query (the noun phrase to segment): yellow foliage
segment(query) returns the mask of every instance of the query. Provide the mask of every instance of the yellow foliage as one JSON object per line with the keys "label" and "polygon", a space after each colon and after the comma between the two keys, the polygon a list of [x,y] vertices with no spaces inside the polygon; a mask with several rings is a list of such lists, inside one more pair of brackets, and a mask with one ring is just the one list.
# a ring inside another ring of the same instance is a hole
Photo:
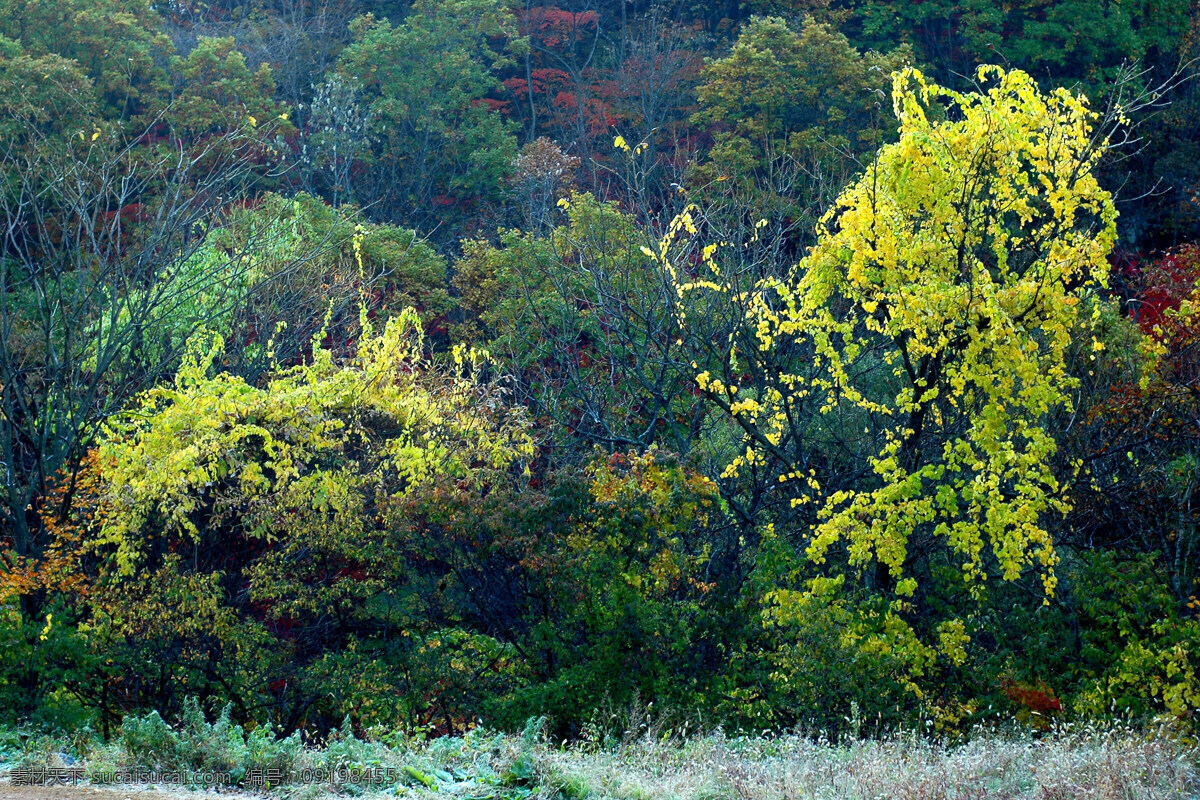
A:
{"label": "yellow foliage", "polygon": [[219,338],[193,342],[173,385],[145,393],[138,407],[109,426],[98,451],[104,468],[101,494],[107,513],[90,546],[112,548],[122,574],[134,573],[150,530],[166,537],[199,540],[198,521],[237,512],[245,535],[274,541],[314,526],[311,535],[346,535],[366,529],[362,511],[369,499],[382,506],[441,476],[469,481],[483,469],[500,469],[533,451],[523,416],[499,402],[495,389],[475,378],[483,355],[475,351],[455,354],[457,372],[436,371],[426,359],[417,312],[409,310],[390,320],[379,335],[366,326],[355,357],[346,364],[335,363],[332,353],[315,346],[310,365],[276,370],[261,389],[232,374],[209,375],[223,345]]}
{"label": "yellow foliage", "polygon": [[[905,579],[915,537],[942,542],[959,561],[965,582],[977,594],[988,576],[984,558],[989,549],[1002,578],[1012,580],[1031,567],[1040,570],[1046,594],[1054,593],[1056,556],[1046,518],[1069,510],[1049,465],[1058,445],[1048,415],[1070,406],[1073,381],[1064,354],[1082,308],[1079,297],[1108,279],[1107,257],[1115,239],[1116,210],[1092,172],[1105,149],[1085,100],[1061,89],[1045,94],[1026,73],[981,66],[978,93],[959,93],[930,83],[911,67],[893,74],[893,102],[901,133],[843,193],[817,227],[818,242],[785,279],[762,280],[750,297],[746,323],[761,352],[781,348],[810,355],[795,373],[756,375],[755,384],[773,388],[752,399],[735,400],[736,386],[725,386],[705,371],[697,384],[758,436],[747,435],[745,452],[730,464],[727,476],[781,454],[770,448],[796,420],[813,414],[869,421],[866,462],[874,478],[826,492],[824,476],[784,463],[784,480],[796,493],[794,504],[815,503],[818,509],[807,549],[809,560],[821,565],[835,546],[843,548],[852,567],[885,566],[897,598],[911,596],[916,584]],[[707,281],[684,282],[669,261],[670,248],[681,231],[695,232],[690,208],[672,226],[657,255],[680,293],[711,290]],[[960,622],[939,629],[939,650],[958,663],[966,636]],[[704,262],[710,262],[717,248],[703,249]]]}

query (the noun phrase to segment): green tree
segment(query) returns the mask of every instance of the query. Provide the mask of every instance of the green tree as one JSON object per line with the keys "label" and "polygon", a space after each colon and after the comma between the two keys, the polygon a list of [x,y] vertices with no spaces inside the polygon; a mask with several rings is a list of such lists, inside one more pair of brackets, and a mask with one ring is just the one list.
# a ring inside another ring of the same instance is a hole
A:
{"label": "green tree", "polygon": [[211,232],[193,256],[170,269],[223,282],[227,293],[203,292],[153,323],[167,352],[180,352],[197,319],[207,320],[205,329],[225,337],[228,367],[249,378],[268,368],[272,358],[290,364],[310,349],[313,335],[325,331],[325,345],[341,353],[358,336],[360,327],[359,305],[367,304],[372,315],[387,315],[412,307],[428,327],[451,310],[445,260],[412,231],[393,226],[369,223],[354,205],[333,208],[317,197],[300,193],[290,198],[267,192],[253,207],[231,210],[221,226]]}
{"label": "green tree", "polygon": [[681,707],[713,708],[719,701],[709,686],[711,675],[723,666],[722,647],[735,647],[744,623],[731,608],[732,585],[719,562],[727,555],[720,532],[725,519],[717,485],[672,457],[653,448],[644,453],[598,454],[584,471],[584,492],[567,508],[567,524],[543,532],[540,538],[550,541],[525,563],[534,601],[539,594],[548,601],[548,614],[530,603],[528,632],[517,638],[535,680],[515,693],[498,710],[508,724],[519,724],[532,714],[551,713],[563,729],[571,730],[607,702],[619,708],[641,698]]}
{"label": "green tree", "polygon": [[511,11],[495,0],[456,0],[449,2],[417,0],[402,23],[395,26],[368,15],[353,23],[354,40],[343,52],[337,71],[359,83],[371,111],[371,126],[376,142],[367,173],[354,187],[358,201],[376,206],[376,214],[426,230],[455,206],[477,206],[499,198],[503,177],[516,153],[516,139],[502,117],[488,109],[486,98],[500,89],[496,71],[508,61],[490,42],[516,36]]}
{"label": "green tree", "polygon": [[168,85],[165,63],[175,50],[162,28],[162,20],[150,0],[65,0],[61,2],[42,2],[38,0],[4,0],[0,5],[0,34],[20,42],[30,56],[39,57],[55,54],[74,61],[93,82],[99,111],[108,119],[122,119],[156,110],[167,93]]}
{"label": "green tree", "polygon": [[676,295],[661,273],[647,263],[643,252],[653,239],[626,213],[585,193],[559,201],[567,220],[544,237],[516,231],[502,232],[499,248],[486,241],[467,241],[453,281],[471,318],[457,332],[465,340],[486,340],[488,349],[514,373],[534,414],[552,419],[566,446],[600,444],[609,449],[644,448],[657,441],[685,453],[697,433],[703,416],[701,405],[691,393],[691,374],[675,311]]}
{"label": "green tree", "polygon": [[1094,90],[1115,77],[1123,62],[1137,61],[1174,68],[1171,60],[1181,37],[1186,33],[1190,3],[1185,0],[1110,2],[1103,0],[1025,0],[1002,4],[978,0],[955,2],[948,0],[924,0],[912,3],[868,1],[851,3],[849,25],[856,40],[869,46],[882,47],[907,42],[914,46],[922,60],[935,66],[942,81],[954,81],[954,74],[969,76],[971,64],[996,60],[997,54],[1014,67],[1062,86],[1080,80]]}
{"label": "green tree", "polygon": [[89,136],[94,132],[92,124],[95,112],[94,91],[91,82],[72,61],[57,55],[30,56],[20,44],[0,35],[0,137],[6,149],[15,150],[38,138],[84,134]]}
{"label": "green tree", "polygon": [[[757,161],[786,153],[803,161],[831,162],[875,151],[885,135],[877,113],[889,75],[912,59],[906,47],[884,55],[872,51],[861,55],[845,36],[831,26],[807,17],[799,32],[778,17],[755,17],[742,29],[728,56],[706,62],[696,96],[701,109],[693,116],[693,124],[716,124],[726,129],[718,134],[713,157],[719,159],[721,151],[747,148]],[[734,180],[744,176],[732,174]]]}
{"label": "green tree", "polygon": [[212,135],[220,135],[243,128],[271,125],[273,131],[283,134],[291,129],[285,107],[272,99],[275,87],[270,67],[264,63],[252,72],[231,38],[202,37],[184,59],[177,57],[171,61],[176,90],[167,114],[167,119],[179,133],[191,139]]}

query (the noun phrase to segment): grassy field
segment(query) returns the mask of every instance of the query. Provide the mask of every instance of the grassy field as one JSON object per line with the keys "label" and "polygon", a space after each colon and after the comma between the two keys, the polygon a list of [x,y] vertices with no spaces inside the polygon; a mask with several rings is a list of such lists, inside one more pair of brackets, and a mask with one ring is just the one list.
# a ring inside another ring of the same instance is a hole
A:
{"label": "grassy field", "polygon": [[119,734],[105,744],[84,733],[70,738],[7,734],[9,779],[28,779],[27,771],[72,769],[91,785],[130,785],[120,770],[176,771],[196,789],[205,770],[237,786],[222,789],[306,800],[328,795],[515,800],[522,798],[617,798],[622,800],[817,799],[893,798],[910,800],[1032,798],[1042,800],[1200,797],[1200,749],[1176,738],[1131,727],[1062,727],[1044,734],[980,732],[958,743],[946,743],[911,733],[834,742],[819,736],[734,737],[718,731],[701,736],[684,736],[650,725],[622,735],[598,735],[569,745],[548,741],[535,721],[519,736],[475,730],[461,736],[430,739],[391,733],[358,738],[347,729],[313,745],[296,736],[278,738],[262,728],[249,733],[223,719],[211,724],[200,718],[174,730],[153,715],[128,720]]}

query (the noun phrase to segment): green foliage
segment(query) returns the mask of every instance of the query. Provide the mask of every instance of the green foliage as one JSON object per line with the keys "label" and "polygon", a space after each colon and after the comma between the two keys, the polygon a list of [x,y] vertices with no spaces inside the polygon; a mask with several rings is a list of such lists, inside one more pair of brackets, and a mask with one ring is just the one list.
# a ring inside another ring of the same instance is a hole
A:
{"label": "green foliage", "polygon": [[214,722],[208,722],[198,700],[186,697],[183,705],[182,728],[179,738],[181,752],[184,756],[182,765],[198,771],[229,772],[235,782],[240,779],[247,752],[242,728],[231,721],[232,704],[226,704]]}
{"label": "green foliage", "polygon": [[1153,631],[1155,636],[1150,642],[1133,641],[1122,650],[1110,673],[1081,695],[1076,702],[1078,708],[1086,713],[1102,714],[1106,711],[1118,711],[1146,716],[1148,712],[1157,711],[1174,720],[1189,720],[1200,706],[1200,676],[1197,672],[1197,661],[1200,656],[1200,624],[1193,620],[1182,623],[1164,620],[1156,624]]}
{"label": "green foliage", "polygon": [[551,715],[559,725],[577,724],[605,700],[621,707],[640,696],[692,705],[713,701],[705,693],[705,675],[715,667],[717,641],[739,635],[719,601],[721,587],[705,578],[717,540],[712,531],[724,521],[717,485],[653,450],[645,456],[619,455],[592,463],[588,470],[590,503],[579,510],[556,558],[561,559],[561,572],[548,576],[561,618],[546,618],[534,632],[534,642],[543,655],[534,669],[546,678],[524,690],[502,719],[515,721],[536,710]]}
{"label": "green foliage", "polygon": [[850,3],[853,24],[866,42],[877,43],[911,42],[923,58],[948,74],[954,70],[966,75],[970,64],[993,62],[998,56],[1013,67],[1049,77],[1061,85],[1076,79],[1097,87],[1114,76],[1118,67],[1125,61],[1170,62],[1170,57],[1187,28],[1187,0],[1112,2],[1101,0],[1029,0],[1001,5],[979,0],[963,3],[933,0],[911,3],[865,1]]}
{"label": "green foliage", "polygon": [[[693,118],[693,123],[715,123],[725,127],[709,157],[720,163],[725,150],[734,151],[744,140],[760,159],[786,154],[803,161],[835,164],[842,158],[867,153],[880,146],[884,134],[877,110],[889,75],[912,60],[907,47],[885,55],[873,52],[860,54],[847,38],[830,25],[807,18],[799,32],[779,17],[755,17],[742,29],[728,56],[707,62],[697,94],[700,109]],[[742,180],[749,176],[738,170],[733,179]]]}
{"label": "green foliage", "polygon": [[[412,565],[395,569],[396,579],[387,602],[373,602],[361,618],[404,627],[394,640],[379,634],[351,642],[344,651],[326,654],[303,675],[303,692],[324,696],[330,718],[341,714],[365,727],[401,724],[417,729],[427,727],[446,732],[466,729],[480,711],[502,702],[527,674],[515,647],[492,636],[451,625],[451,620],[437,619],[436,600],[425,614],[415,583],[423,586]],[[453,609],[452,620],[461,624],[464,610]],[[445,575],[439,575],[442,585],[451,579]]]}
{"label": "green foliage", "polygon": [[[255,233],[263,249],[250,250],[223,246],[229,235],[224,229],[212,234],[195,251],[163,267],[158,277],[161,282],[111,297],[107,307],[97,314],[88,336],[93,344],[93,353],[85,365],[95,369],[103,343],[114,340],[128,343],[119,352],[105,355],[134,365],[143,370],[169,369],[177,363],[189,338],[202,328],[223,337],[232,335],[235,316],[254,286],[271,278],[271,268],[282,266],[263,255],[283,249],[285,264],[287,256],[299,257],[299,252],[279,243],[287,235],[288,227],[279,220]],[[132,322],[136,313],[147,306],[151,310],[147,318]],[[170,297],[156,303],[170,289]]]}
{"label": "green foliage", "polygon": [[152,711],[144,716],[128,716],[122,723],[120,737],[121,745],[134,763],[156,768],[174,764],[179,759],[180,743],[177,734],[161,717],[157,711]]}
{"label": "green foliage", "polygon": [[455,265],[454,287],[460,292],[460,304],[471,316],[455,332],[461,340],[483,342],[520,380],[534,414],[553,418],[570,444],[643,447],[657,441],[683,453],[696,433],[698,403],[691,393],[674,305],[676,299],[660,273],[647,264],[643,252],[649,239],[629,215],[584,193],[559,201],[567,220],[545,237],[514,231],[501,232],[499,246],[486,241],[465,241],[463,258]]}
{"label": "green foliage", "polygon": [[166,117],[177,132],[189,138],[217,135],[239,129],[270,125],[273,131],[284,134],[291,130],[285,107],[273,100],[275,87],[270,67],[264,63],[252,72],[237,49],[233,38],[202,37],[184,59],[177,57],[172,60],[172,72],[178,87]]}
{"label": "green foliage", "polygon": [[27,145],[31,136],[68,136],[80,133],[92,134],[92,122],[95,104],[92,82],[73,62],[56,54],[30,56],[19,43],[0,35],[0,138],[8,148]]}
{"label": "green foliage", "polygon": [[290,773],[300,758],[303,748],[300,731],[293,731],[290,735],[281,738],[271,724],[259,724],[246,734],[245,742],[246,764],[264,770],[278,770],[280,774],[286,775]]}
{"label": "green foliage", "polygon": [[379,306],[397,313],[408,306],[415,309],[425,324],[450,311],[445,260],[411,229],[366,222],[360,210],[351,204],[334,208],[307,194],[298,194],[289,199],[273,194],[263,197],[259,205],[231,227],[232,242],[254,242],[255,228],[277,218],[290,227],[291,249],[272,256],[282,266],[292,261],[276,288],[269,289],[261,302],[266,319],[258,326],[265,331],[266,323],[281,319],[303,330],[306,317],[318,319],[331,302],[344,306],[350,299],[377,298]]}
{"label": "green foliage", "polygon": [[[274,769],[285,775],[292,772],[303,750],[298,732],[280,740],[269,725],[259,725],[247,735],[240,726],[231,721],[232,705],[226,704],[213,723],[208,722],[199,701],[193,696],[184,699],[181,723],[177,729],[167,724],[155,710],[143,716],[129,715],[122,722],[117,743],[116,762],[102,765],[114,769],[137,769],[193,775],[208,773],[227,775],[230,784],[242,783],[249,769],[263,770]],[[105,770],[97,768],[92,774],[101,774]]]}
{"label": "green foliage", "polygon": [[356,190],[360,202],[385,202],[387,217],[423,227],[437,221],[437,208],[463,203],[476,206],[498,199],[502,178],[516,153],[516,140],[502,118],[488,109],[485,99],[501,87],[495,71],[505,64],[505,57],[489,44],[494,38],[516,36],[510,10],[495,0],[456,0],[447,3],[418,0],[398,26],[366,15],[353,24],[354,41],[343,51],[337,70],[362,85],[364,98],[371,110],[371,126],[377,146],[368,163],[380,180],[369,184],[361,182]]}
{"label": "green foliage", "polygon": [[[6,0],[0,4],[0,34],[20,42],[30,56],[37,58],[55,55],[74,61],[93,83],[96,103],[105,119],[122,119],[152,111],[166,94],[167,78],[164,63],[174,49],[162,28],[162,21],[149,0],[67,0],[50,3],[37,0]],[[92,98],[80,97],[82,103]]]}
{"label": "green foliage", "polygon": [[[221,337],[226,343],[225,358],[239,362],[242,369],[252,372],[268,368],[268,344],[280,361],[292,361],[311,346],[311,337],[323,328],[338,345],[353,337],[359,321],[352,310],[360,302],[379,300],[373,305],[417,308],[424,323],[449,310],[444,261],[412,231],[386,225],[364,224],[356,208],[347,204],[335,210],[311,195],[299,194],[290,199],[268,193],[252,208],[236,210],[189,255],[168,265],[159,277],[162,284],[113,298],[114,305],[101,314],[92,339],[127,339],[130,345],[121,356],[149,371],[175,367],[187,341],[198,329]],[[148,304],[153,309],[148,319],[138,321],[139,336],[122,336],[120,331],[130,325],[131,311]],[[168,285],[172,295],[160,303],[153,300]]]}
{"label": "green foliage", "polygon": [[1175,599],[1159,577],[1154,557],[1103,551],[1087,555],[1078,578],[1077,592],[1082,634],[1083,684],[1074,701],[1077,710],[1090,715],[1113,713],[1146,716],[1160,712],[1178,720],[1189,718],[1200,705],[1200,675],[1197,670],[1200,653],[1200,625],[1195,618],[1181,615]]}
{"label": "green foliage", "polygon": [[877,725],[890,726],[912,716],[922,692],[920,684],[927,668],[936,660],[936,653],[915,640],[912,630],[906,629],[885,602],[843,590],[844,580],[813,581],[805,592],[779,588],[802,562],[784,538],[769,530],[762,540],[757,573],[751,577],[750,592],[758,593],[765,639],[763,649],[749,659],[753,671],[761,675],[762,693],[757,696],[740,687],[734,692],[745,705],[741,712],[748,725],[761,726],[804,724],[830,732],[844,730],[851,711]]}
{"label": "green foliage", "polygon": [[82,730],[96,721],[94,710],[79,693],[67,687],[82,680],[97,666],[96,661],[88,657],[86,641],[74,623],[74,615],[68,605],[58,602],[47,604],[41,620],[25,620],[15,599],[10,597],[0,609],[0,638],[6,654],[0,667],[0,716],[28,723],[33,729],[58,732]]}

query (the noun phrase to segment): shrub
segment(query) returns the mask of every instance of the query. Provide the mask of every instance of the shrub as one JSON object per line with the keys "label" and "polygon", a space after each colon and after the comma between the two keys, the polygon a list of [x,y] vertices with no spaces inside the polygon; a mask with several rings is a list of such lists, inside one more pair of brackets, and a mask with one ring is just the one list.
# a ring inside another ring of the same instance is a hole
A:
{"label": "shrub", "polygon": [[174,769],[180,761],[182,746],[178,735],[162,718],[157,711],[152,711],[143,716],[129,715],[123,720],[120,733],[120,744],[130,766],[156,770]]}

